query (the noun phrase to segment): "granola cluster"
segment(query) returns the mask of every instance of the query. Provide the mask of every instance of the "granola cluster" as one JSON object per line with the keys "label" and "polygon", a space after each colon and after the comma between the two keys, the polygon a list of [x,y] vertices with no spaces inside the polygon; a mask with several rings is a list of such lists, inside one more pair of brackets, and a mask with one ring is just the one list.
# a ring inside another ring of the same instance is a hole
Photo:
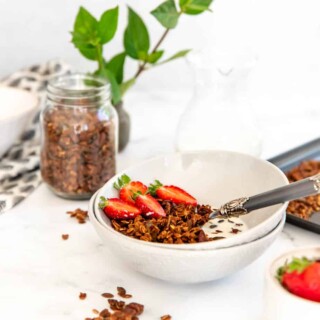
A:
{"label": "granola cluster", "polygon": [[[113,299],[114,295],[111,293],[103,293],[101,296],[108,299],[109,308],[110,309],[106,308],[100,311],[96,309],[92,309],[92,313],[96,315],[93,317],[87,317],[83,320],[139,320],[139,316],[144,312],[144,305],[134,302],[127,303],[121,300]],[[132,295],[127,293],[123,287],[117,287],[117,294],[121,297],[127,299],[132,297]],[[171,320],[171,315],[165,315],[160,317],[161,320]],[[87,293],[79,293],[79,299],[83,300],[87,297]]]}
{"label": "granola cluster", "polygon": [[207,205],[199,205],[195,206],[183,204],[184,203],[176,204],[169,201],[158,200],[162,206],[166,213],[166,217],[156,218],[148,217],[140,215],[133,219],[127,219],[119,220],[111,219],[112,227],[119,232],[127,236],[146,241],[153,242],[172,244],[194,243],[207,241],[211,241],[204,232],[201,227],[209,220],[209,216],[212,211],[211,207]]}
{"label": "granola cluster", "polygon": [[[288,204],[287,212],[298,217],[303,219],[308,220],[314,212],[320,211],[320,195],[316,195],[292,201]],[[314,175],[320,173],[320,161],[308,160],[309,161],[304,161],[296,167],[291,170],[286,174],[290,182],[293,182],[301,180]]]}
{"label": "granola cluster", "polygon": [[101,116],[97,110],[88,108],[84,107],[78,108],[65,108],[57,106],[46,112],[43,117],[43,136],[41,158],[41,171],[43,179],[56,193],[66,196],[88,196],[94,193],[98,189],[115,174],[115,167],[116,163],[115,159],[116,147],[115,128],[112,121],[101,120]]}

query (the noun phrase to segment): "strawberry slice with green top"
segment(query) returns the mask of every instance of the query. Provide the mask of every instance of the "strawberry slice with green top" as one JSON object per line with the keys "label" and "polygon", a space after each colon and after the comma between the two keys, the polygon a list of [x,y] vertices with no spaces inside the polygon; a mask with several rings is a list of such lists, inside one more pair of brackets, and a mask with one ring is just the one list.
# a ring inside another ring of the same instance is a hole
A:
{"label": "strawberry slice with green top", "polygon": [[151,195],[156,196],[161,199],[164,200],[168,200],[178,204],[178,203],[182,203],[191,205],[196,206],[197,204],[197,200],[192,196],[184,190],[176,186],[171,185],[165,186],[158,180],[155,180],[154,184],[150,184],[148,191]]}
{"label": "strawberry slice with green top", "polygon": [[281,284],[290,292],[300,297],[313,301],[320,302],[320,262],[302,257],[304,258],[294,258],[290,263],[286,263],[283,267],[279,268],[277,273],[277,277]]}
{"label": "strawberry slice with green top", "polygon": [[143,212],[146,216],[158,218],[167,216],[164,210],[158,201],[149,194],[136,194],[135,197],[135,202],[136,206],[141,210],[142,214]]}
{"label": "strawberry slice with green top", "polygon": [[119,195],[120,199],[127,202],[131,204],[135,204],[135,202],[133,198],[134,194],[138,193],[143,194],[147,193],[148,189],[146,185],[139,181],[131,181],[130,177],[125,174],[124,174],[112,185],[115,189],[119,190]]}
{"label": "strawberry slice with green top", "polygon": [[103,210],[108,217],[112,219],[133,219],[137,216],[141,214],[141,210],[135,206],[132,205],[122,200],[117,198],[113,198],[107,199],[104,197],[100,197],[99,207]]}

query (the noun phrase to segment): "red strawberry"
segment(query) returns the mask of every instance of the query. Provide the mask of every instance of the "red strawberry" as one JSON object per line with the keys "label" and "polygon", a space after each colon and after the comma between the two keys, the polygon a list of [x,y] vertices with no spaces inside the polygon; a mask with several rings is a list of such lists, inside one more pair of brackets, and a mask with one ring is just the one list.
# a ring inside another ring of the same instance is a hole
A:
{"label": "red strawberry", "polygon": [[118,177],[118,183],[115,182],[113,185],[115,189],[119,190],[119,196],[122,200],[132,204],[136,204],[133,198],[133,195],[138,193],[143,194],[147,193],[148,188],[142,183],[138,181],[131,181],[130,177],[126,176],[128,175],[123,174],[119,179]]}
{"label": "red strawberry", "polygon": [[161,199],[164,200],[169,200],[175,203],[182,203],[189,204],[195,206],[197,205],[197,200],[192,196],[182,189],[178,187],[170,185],[171,186],[164,186],[161,184],[159,180],[155,180],[155,183],[150,185],[148,190],[150,194],[155,195]]}
{"label": "red strawberry", "polygon": [[291,262],[278,270],[278,276],[280,281],[284,287],[288,289],[288,291],[300,297],[314,301],[320,302],[320,262],[315,262],[306,258],[299,259],[295,258]]}
{"label": "red strawberry", "polygon": [[113,198],[107,199],[103,197],[100,197],[100,201],[99,206],[105,213],[109,218],[116,219],[128,219],[132,218],[132,219],[141,214],[141,210],[134,206],[122,200],[117,198]]}
{"label": "red strawberry", "polygon": [[315,262],[306,268],[302,274],[303,279],[309,289],[308,296],[303,296],[306,298],[315,301],[320,302],[320,262]]}
{"label": "red strawberry", "polygon": [[156,217],[157,218],[166,216],[166,214],[164,210],[158,201],[150,195],[149,194],[141,195],[138,194],[135,200],[136,205],[141,211],[143,213],[148,216]]}

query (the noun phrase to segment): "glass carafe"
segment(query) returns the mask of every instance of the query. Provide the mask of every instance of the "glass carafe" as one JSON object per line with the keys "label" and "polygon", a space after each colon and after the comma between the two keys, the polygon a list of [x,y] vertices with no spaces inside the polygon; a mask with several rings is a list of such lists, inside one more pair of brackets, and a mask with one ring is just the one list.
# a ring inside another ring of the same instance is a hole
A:
{"label": "glass carafe", "polygon": [[190,62],[194,70],[195,82],[195,88],[193,96],[181,117],[179,123],[176,138],[176,147],[178,151],[213,150],[225,150],[241,152],[257,156],[261,154],[261,138],[246,95],[247,79],[256,59],[250,58],[233,60],[226,56],[218,56],[200,53],[197,53],[190,57]]}

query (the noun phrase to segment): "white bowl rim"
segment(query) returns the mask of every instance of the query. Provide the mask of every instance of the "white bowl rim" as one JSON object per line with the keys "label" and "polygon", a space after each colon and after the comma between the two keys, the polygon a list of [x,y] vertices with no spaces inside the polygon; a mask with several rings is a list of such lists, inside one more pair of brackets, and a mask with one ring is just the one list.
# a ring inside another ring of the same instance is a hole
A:
{"label": "white bowl rim", "polygon": [[4,122],[13,120],[20,117],[29,112],[33,111],[38,105],[40,100],[36,93],[19,88],[7,86],[5,85],[0,85],[0,91],[4,89],[5,90],[13,92],[19,92],[19,94],[23,94],[26,96],[28,96],[34,100],[28,105],[21,109],[21,111],[13,114],[4,118],[0,118],[0,122]]}
{"label": "white bowl rim", "polygon": [[[200,155],[225,153],[226,154],[244,156],[256,160],[260,161],[276,170],[282,177],[286,186],[289,182],[284,172],[274,165],[268,161],[254,156],[243,153],[233,151],[221,150],[207,150],[205,151],[192,151],[180,152],[168,153],[152,157],[129,167],[121,171],[111,178],[118,176],[120,176],[128,171],[144,165],[149,162],[168,157],[174,157],[184,155]],[[214,248],[217,242],[221,243],[227,239],[221,239],[221,240],[202,243],[180,244],[170,244],[170,247],[175,246],[187,249],[192,246],[195,250],[198,247],[203,247],[205,243],[206,248],[210,249]],[[273,216],[283,210],[285,211],[287,206],[288,206],[288,202],[284,202],[272,215],[263,221],[264,224],[271,220]],[[99,194],[99,193],[103,192],[104,188],[109,181],[92,196],[95,197],[95,201],[92,203],[94,208]],[[148,242],[148,245],[153,246],[163,246],[166,244],[152,242]],[[118,234],[118,232],[111,227],[107,225],[104,226],[109,229],[109,230]],[[248,230],[248,231],[256,229],[260,224]],[[141,240],[135,239],[131,239],[138,241],[143,241]],[[242,243],[247,243],[244,239]],[[127,237],[126,236],[120,233],[123,237]],[[239,234],[240,236],[246,233],[244,232],[243,234]],[[237,238],[237,235],[233,236]],[[220,248],[225,248],[224,246]]]}
{"label": "white bowl rim", "polygon": [[280,290],[281,293],[297,301],[308,303],[314,305],[318,305],[320,308],[320,303],[318,302],[303,298],[296,295],[290,292],[283,287],[276,278],[274,273],[275,265],[280,262],[280,261],[285,259],[287,260],[294,257],[296,255],[303,256],[302,253],[305,255],[312,251],[319,251],[320,253],[320,246],[308,246],[306,247],[300,247],[286,252],[274,259],[270,265],[267,271],[266,277],[268,282],[272,283],[276,290]]}
{"label": "white bowl rim", "polygon": [[[199,251],[204,252],[202,251],[219,250],[225,250],[230,249],[236,247],[249,245],[260,240],[270,237],[280,229],[282,229],[285,223],[286,218],[286,214],[284,212],[281,219],[275,227],[270,231],[266,234],[262,235],[262,236],[251,241],[238,244],[232,246],[215,248],[186,248],[182,249],[181,246],[179,249],[179,244],[172,244],[154,243],[153,242],[154,246],[150,246],[150,242],[148,242],[123,235],[122,233],[118,232],[112,228],[112,233],[126,241],[129,241],[136,244],[141,245],[157,248],[169,250],[174,250],[190,252],[190,251],[195,252]],[[98,220],[96,216],[94,211],[89,207],[89,216],[92,215],[95,220],[106,232],[110,232],[110,228],[108,228]],[[93,197],[97,195],[95,194]]]}

